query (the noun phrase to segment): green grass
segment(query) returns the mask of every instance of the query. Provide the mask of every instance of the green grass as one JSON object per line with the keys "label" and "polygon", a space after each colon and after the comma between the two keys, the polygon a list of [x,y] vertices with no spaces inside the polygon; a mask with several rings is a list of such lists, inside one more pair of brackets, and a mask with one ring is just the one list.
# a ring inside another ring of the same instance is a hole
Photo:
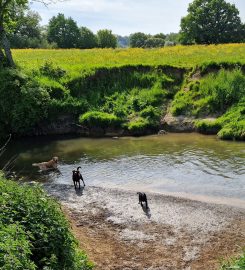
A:
{"label": "green grass", "polygon": [[245,64],[245,44],[228,44],[224,45],[211,45],[207,46],[203,45],[183,46],[168,47],[159,49],[103,49],[81,50],[76,49],[68,50],[47,50],[39,49],[13,50],[13,55],[18,65],[20,65],[23,69],[28,70],[38,69],[47,62],[51,61],[54,64],[67,71],[71,77],[80,76],[81,71],[101,67],[119,67],[127,65],[131,65],[135,66],[142,65],[156,66],[161,65],[168,65],[178,67],[190,68],[196,66],[200,66],[206,63],[214,62],[219,63],[225,62],[230,63],[238,63]]}
{"label": "green grass", "polygon": [[244,247],[242,254],[239,256],[235,258],[228,260],[230,261],[223,262],[219,270],[244,270],[245,268],[245,249]]}

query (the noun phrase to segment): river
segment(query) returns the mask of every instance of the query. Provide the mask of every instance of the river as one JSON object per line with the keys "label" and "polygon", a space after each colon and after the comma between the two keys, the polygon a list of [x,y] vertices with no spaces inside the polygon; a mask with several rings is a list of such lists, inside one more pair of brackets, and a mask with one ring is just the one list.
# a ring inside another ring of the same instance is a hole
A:
{"label": "river", "polygon": [[[219,202],[227,204],[245,206],[245,142],[238,142],[218,140],[216,136],[207,136],[194,133],[188,134],[169,134],[161,136],[132,137],[114,138],[71,138],[67,137],[57,138],[31,138],[15,141],[10,144],[1,161],[1,166],[14,155],[18,155],[13,168],[17,173],[28,181],[49,182],[60,184],[72,184],[71,176],[73,169],[80,166],[86,185],[93,186],[124,188],[130,190],[149,191],[213,202]],[[31,163],[49,160],[53,156],[59,156],[59,172],[40,172],[36,167],[32,167]]]}

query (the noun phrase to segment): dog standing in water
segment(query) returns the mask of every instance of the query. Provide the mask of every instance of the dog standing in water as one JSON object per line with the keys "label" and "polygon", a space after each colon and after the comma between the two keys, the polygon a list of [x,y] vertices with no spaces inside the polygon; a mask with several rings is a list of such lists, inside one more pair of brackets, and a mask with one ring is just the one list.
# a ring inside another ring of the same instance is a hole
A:
{"label": "dog standing in water", "polygon": [[137,193],[139,196],[139,205],[140,203],[143,208],[143,202],[145,202],[146,209],[148,209],[148,206],[147,197],[145,193],[137,192]]}
{"label": "dog standing in water", "polygon": [[32,166],[40,167],[39,168],[40,170],[45,171],[51,169],[57,169],[58,161],[58,157],[53,157],[50,161],[38,163],[33,163]]}
{"label": "dog standing in water", "polygon": [[79,170],[81,167],[78,167],[77,170],[73,170],[72,173],[73,173],[72,178],[74,184],[75,190],[77,187],[77,183],[78,185],[80,190],[80,180],[82,180],[84,185],[85,187],[85,185],[82,175]]}

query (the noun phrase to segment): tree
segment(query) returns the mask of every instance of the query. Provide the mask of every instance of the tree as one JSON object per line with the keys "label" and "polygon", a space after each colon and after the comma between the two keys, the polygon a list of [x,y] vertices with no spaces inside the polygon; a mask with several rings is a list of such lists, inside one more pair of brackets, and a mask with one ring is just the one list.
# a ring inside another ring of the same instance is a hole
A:
{"label": "tree", "polygon": [[48,32],[47,37],[49,42],[55,42],[58,46],[60,48],[73,48],[78,47],[80,38],[80,32],[78,27],[75,21],[70,17],[67,20],[64,15],[59,13],[55,18],[55,16],[50,19],[48,26]]}
{"label": "tree", "polygon": [[238,10],[234,4],[227,3],[225,0],[195,0],[188,6],[188,16],[181,18],[181,42],[184,44],[189,44],[193,43],[202,44],[213,44],[222,43],[241,42],[243,38],[244,34],[243,26],[240,19]]}
{"label": "tree", "polygon": [[94,48],[98,46],[97,39],[96,35],[90,30],[86,27],[81,27],[80,30],[80,37],[79,48],[86,49]]}
{"label": "tree", "polygon": [[130,40],[130,47],[136,48],[137,47],[144,47],[145,43],[145,42],[149,37],[150,36],[143,33],[139,32],[136,33],[132,34],[131,34],[129,38]]}
{"label": "tree", "polygon": [[166,35],[162,33],[160,33],[153,36],[155,38],[159,38],[165,40],[166,39]]}
{"label": "tree", "polygon": [[165,43],[164,39],[160,38],[153,37],[149,38],[145,41],[144,46],[146,48],[154,48],[163,47]]}
{"label": "tree", "polygon": [[104,30],[100,30],[97,32],[98,46],[101,48],[116,48],[117,46],[117,39],[115,35],[111,33],[113,32],[112,31],[107,29],[102,29]]}
{"label": "tree", "polygon": [[[28,0],[0,0],[0,64],[4,62],[6,60],[8,66],[14,67],[15,65],[12,56],[10,48],[10,46],[6,33],[6,26],[11,25],[15,20],[16,10],[21,9],[26,9],[28,4]],[[47,0],[47,2],[44,1],[46,0],[34,0],[31,2],[41,2],[47,5],[48,4],[52,2],[54,0]]]}
{"label": "tree", "polygon": [[11,47],[12,48],[35,48],[39,47],[42,42],[41,37],[41,29],[40,24],[41,18],[39,14],[35,12],[29,10],[26,12],[21,11],[18,15],[16,21],[12,30],[9,30],[10,33],[7,35],[9,39]]}

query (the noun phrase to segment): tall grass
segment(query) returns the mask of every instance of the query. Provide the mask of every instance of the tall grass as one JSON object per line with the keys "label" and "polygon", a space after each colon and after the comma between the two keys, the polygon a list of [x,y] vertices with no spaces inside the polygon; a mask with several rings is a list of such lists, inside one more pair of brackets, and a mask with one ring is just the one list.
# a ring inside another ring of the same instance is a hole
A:
{"label": "tall grass", "polygon": [[245,77],[243,73],[240,69],[228,70],[221,69],[218,73],[211,73],[209,74],[199,81],[193,82],[190,84],[188,89],[182,90],[177,93],[173,102],[171,110],[173,114],[177,115],[182,114],[187,114],[197,116],[201,116],[211,114],[221,114],[225,112],[230,106],[236,103],[245,96]]}
{"label": "tall grass", "polygon": [[103,49],[81,50],[76,49],[68,50],[49,50],[37,49],[13,50],[13,54],[16,61],[23,69],[30,70],[36,69],[36,70],[46,62],[51,61],[63,69],[69,72],[70,76],[79,76],[81,71],[100,67],[118,67],[127,65],[131,65],[135,66],[140,65],[148,65],[152,66],[167,65],[178,67],[189,67],[200,66],[206,63],[213,62],[220,63],[224,62],[231,63],[238,63],[245,64],[245,44],[227,44],[223,45],[204,45],[182,46],[169,47],[158,49],[142,49],[138,48],[130,49]]}

